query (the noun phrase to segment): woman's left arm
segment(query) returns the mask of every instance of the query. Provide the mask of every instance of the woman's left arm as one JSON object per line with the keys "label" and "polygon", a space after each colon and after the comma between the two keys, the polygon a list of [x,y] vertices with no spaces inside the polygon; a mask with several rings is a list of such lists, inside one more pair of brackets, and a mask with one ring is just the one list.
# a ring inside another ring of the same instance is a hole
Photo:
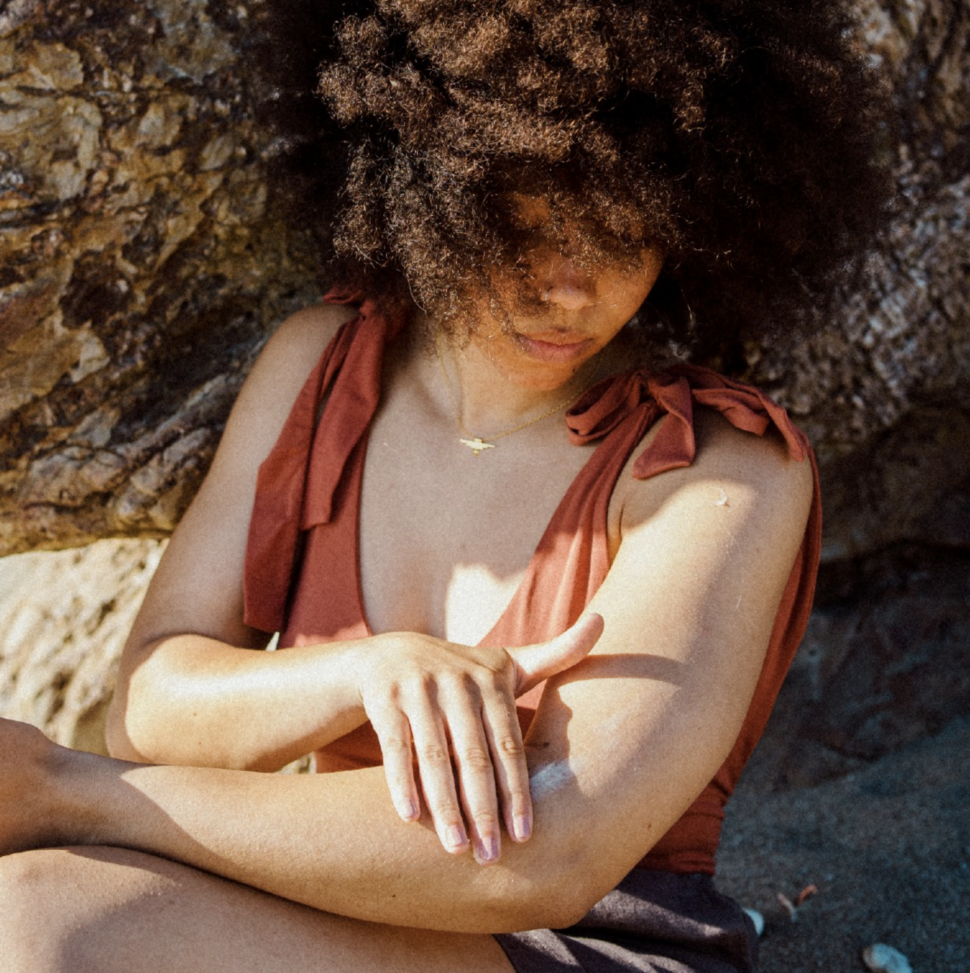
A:
{"label": "woman's left arm", "polygon": [[394,814],[380,768],[302,778],[206,768],[142,766],[59,749],[18,723],[0,725],[0,852],[54,844],[118,845],[161,855],[327,911],[386,923],[460,931],[493,932],[570,924],[616,883],[680,816],[715,773],[736,740],[761,669],[775,614],[804,532],[813,483],[809,466],[788,461],[780,444],[738,433],[716,418],[703,420],[696,464],[626,488],[617,508],[621,539],[612,569],[589,608],[603,615],[607,628],[588,659],[550,682],[527,739],[535,812],[534,837],[524,844],[507,843],[499,863],[482,868],[469,856],[444,855],[426,815],[417,823],[405,824]]}

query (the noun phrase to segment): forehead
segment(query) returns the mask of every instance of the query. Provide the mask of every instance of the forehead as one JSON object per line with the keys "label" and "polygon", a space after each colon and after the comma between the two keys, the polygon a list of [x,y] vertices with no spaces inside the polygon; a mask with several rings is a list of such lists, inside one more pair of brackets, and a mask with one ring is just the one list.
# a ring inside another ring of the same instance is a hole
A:
{"label": "forehead", "polygon": [[546,225],[553,219],[553,208],[550,202],[544,197],[515,192],[511,192],[504,195],[506,204],[518,223],[525,227],[537,227]]}
{"label": "forehead", "polygon": [[607,216],[591,209],[589,200],[569,195],[562,199],[552,199],[543,195],[508,190],[499,197],[515,225],[526,231],[539,231],[548,236],[549,241],[582,245],[608,239],[623,246],[632,245],[636,248],[654,243],[653,238],[642,215],[632,206],[614,206]]}

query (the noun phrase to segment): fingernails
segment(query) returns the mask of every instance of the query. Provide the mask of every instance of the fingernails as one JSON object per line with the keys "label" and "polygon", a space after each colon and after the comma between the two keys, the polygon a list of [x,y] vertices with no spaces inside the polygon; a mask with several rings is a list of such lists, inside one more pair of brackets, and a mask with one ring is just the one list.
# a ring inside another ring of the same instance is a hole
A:
{"label": "fingernails", "polygon": [[498,860],[499,854],[498,844],[494,836],[481,839],[477,844],[476,849],[476,857],[479,862],[483,864],[491,863]]}
{"label": "fingernails", "polygon": [[451,825],[446,832],[446,840],[449,847],[455,849],[462,849],[467,843],[467,837],[463,829],[456,825]]}
{"label": "fingernails", "polygon": [[521,815],[515,817],[513,821],[513,836],[518,841],[524,841],[529,839],[532,830],[531,821],[528,817]]}
{"label": "fingernails", "polygon": [[419,816],[418,809],[414,801],[409,799],[404,799],[399,801],[398,806],[399,815],[406,821],[410,821],[415,820]]}

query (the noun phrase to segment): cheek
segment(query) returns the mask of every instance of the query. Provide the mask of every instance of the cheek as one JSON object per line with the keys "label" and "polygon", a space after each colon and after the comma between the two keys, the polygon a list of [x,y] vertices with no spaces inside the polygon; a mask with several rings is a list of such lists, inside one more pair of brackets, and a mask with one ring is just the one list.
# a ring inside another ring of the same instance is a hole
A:
{"label": "cheek", "polygon": [[641,303],[646,299],[659,277],[663,269],[665,261],[663,253],[658,248],[651,248],[642,252],[643,267],[640,276],[640,287],[642,291]]}
{"label": "cheek", "polygon": [[651,259],[647,260],[643,271],[637,275],[637,280],[629,282],[629,300],[633,307],[633,313],[646,301],[658,279],[663,268],[663,259],[657,254],[653,254]]}
{"label": "cheek", "polygon": [[638,275],[634,278],[626,277],[619,278],[615,283],[612,289],[613,298],[611,302],[618,316],[628,319],[633,316],[646,300],[659,274],[650,273],[649,275]]}

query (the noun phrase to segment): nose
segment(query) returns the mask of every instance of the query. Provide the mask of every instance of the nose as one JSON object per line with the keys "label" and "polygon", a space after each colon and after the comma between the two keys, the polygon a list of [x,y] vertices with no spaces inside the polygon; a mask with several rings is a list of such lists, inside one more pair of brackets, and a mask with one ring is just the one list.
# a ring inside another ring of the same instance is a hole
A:
{"label": "nose", "polygon": [[542,298],[545,303],[555,305],[566,311],[575,311],[591,305],[596,300],[596,291],[595,278],[588,272],[578,267],[570,258],[559,255],[549,257],[540,280],[543,287]]}

